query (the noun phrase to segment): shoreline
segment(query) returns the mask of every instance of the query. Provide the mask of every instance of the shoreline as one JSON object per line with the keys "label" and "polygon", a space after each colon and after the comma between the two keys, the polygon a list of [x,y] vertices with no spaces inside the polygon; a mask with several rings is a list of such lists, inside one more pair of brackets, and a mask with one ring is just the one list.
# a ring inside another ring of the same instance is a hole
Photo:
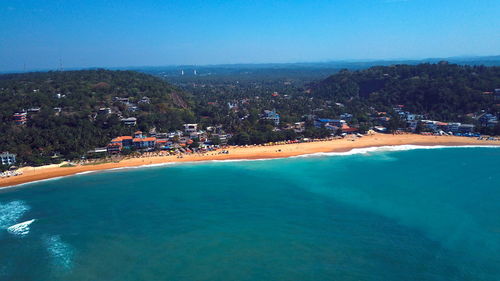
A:
{"label": "shoreline", "polygon": [[302,143],[292,144],[283,144],[268,146],[228,147],[229,154],[220,154],[216,151],[203,154],[189,154],[179,158],[175,156],[152,156],[136,158],[129,158],[116,162],[88,165],[80,165],[72,167],[63,167],[59,164],[36,167],[25,167],[21,168],[23,175],[0,179],[0,189],[69,176],[73,175],[90,173],[96,171],[131,168],[154,165],[162,165],[178,163],[235,160],[260,160],[292,157],[325,153],[342,153],[351,151],[355,149],[374,148],[378,147],[411,145],[420,146],[447,146],[451,147],[470,146],[500,146],[500,141],[486,141],[473,138],[450,136],[428,136],[411,134],[395,135],[376,134],[355,139],[349,138]]}

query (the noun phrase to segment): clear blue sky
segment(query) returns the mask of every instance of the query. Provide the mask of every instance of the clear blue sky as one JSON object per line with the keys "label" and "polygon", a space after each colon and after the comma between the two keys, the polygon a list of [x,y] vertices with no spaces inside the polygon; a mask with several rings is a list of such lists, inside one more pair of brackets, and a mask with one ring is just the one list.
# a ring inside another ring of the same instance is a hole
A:
{"label": "clear blue sky", "polygon": [[13,70],[22,70],[25,63],[27,69],[47,68],[56,69],[61,57],[64,67],[112,67],[157,65],[324,61],[329,60],[445,57],[463,55],[495,55],[500,53],[500,0],[317,0],[258,1],[172,0],[125,0],[119,1],[89,0],[4,0],[0,2],[0,71]]}

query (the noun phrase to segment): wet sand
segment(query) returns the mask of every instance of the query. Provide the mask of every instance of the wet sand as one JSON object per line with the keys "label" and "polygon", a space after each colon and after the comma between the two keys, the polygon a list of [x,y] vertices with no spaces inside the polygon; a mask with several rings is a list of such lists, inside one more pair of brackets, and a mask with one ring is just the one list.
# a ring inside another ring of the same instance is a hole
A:
{"label": "wet sand", "polygon": [[20,169],[23,173],[22,175],[0,179],[0,187],[11,186],[36,181],[58,177],[67,176],[86,172],[118,168],[132,167],[173,162],[191,162],[217,160],[265,159],[280,158],[324,152],[345,152],[357,148],[406,145],[439,146],[489,145],[500,146],[500,141],[493,141],[479,140],[473,138],[450,136],[428,136],[411,134],[395,135],[377,134],[356,139],[348,138],[333,140],[302,143],[266,146],[231,147],[224,149],[230,152],[227,154],[219,154],[219,151],[208,152],[203,154],[187,154],[180,158],[174,155],[170,156],[155,156],[124,159],[118,162],[112,162],[100,164],[88,165],[80,165],[72,167],[61,167],[61,165],[50,165],[39,167],[25,167]]}

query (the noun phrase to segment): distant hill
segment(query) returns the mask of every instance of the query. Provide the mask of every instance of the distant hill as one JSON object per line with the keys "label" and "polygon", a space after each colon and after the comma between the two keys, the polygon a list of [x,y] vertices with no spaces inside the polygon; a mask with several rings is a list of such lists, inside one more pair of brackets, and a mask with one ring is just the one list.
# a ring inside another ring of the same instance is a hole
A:
{"label": "distant hill", "polygon": [[[181,127],[182,123],[194,120],[189,96],[158,77],[132,71],[114,71],[98,69],[93,70],[54,72],[41,72],[0,75],[0,134],[2,138],[0,145],[0,151],[8,151],[18,154],[20,160],[33,164],[50,162],[55,153],[65,158],[75,158],[93,148],[107,144],[110,138],[122,134],[129,134],[137,129],[146,130],[155,127],[159,130],[168,130]],[[16,124],[13,119],[13,113],[27,111],[27,120],[25,124]],[[137,126],[127,126],[120,120],[127,117],[137,117]]]}
{"label": "distant hill", "polygon": [[426,114],[431,117],[444,120],[454,120],[461,115],[482,110],[498,112],[496,104],[500,103],[491,93],[496,88],[500,88],[500,67],[470,66],[464,66],[442,62],[434,64],[379,66],[357,71],[344,70],[327,78],[320,82],[311,85],[312,95],[321,98],[331,99],[337,102],[347,102],[358,100],[373,106],[390,108],[392,105],[401,104],[405,105],[406,109],[415,113]]}
{"label": "distant hill", "polygon": [[[175,106],[172,95],[175,91],[174,87],[162,80],[150,75],[132,71],[113,71],[101,69],[97,70],[65,71],[38,72],[0,75],[1,101],[8,103],[11,110],[16,110],[33,106],[74,106],[81,110],[91,110],[111,104],[114,97],[126,97],[138,100],[145,96],[169,106]],[[55,98],[57,94],[65,95],[65,99],[61,100]]]}

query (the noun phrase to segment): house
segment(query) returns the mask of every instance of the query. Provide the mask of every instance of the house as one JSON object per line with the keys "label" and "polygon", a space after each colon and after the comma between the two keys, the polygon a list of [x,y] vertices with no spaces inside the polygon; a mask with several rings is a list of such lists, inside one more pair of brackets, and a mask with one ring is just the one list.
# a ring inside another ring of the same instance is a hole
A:
{"label": "house", "polygon": [[197,129],[198,124],[185,124],[183,125],[184,127],[184,132],[189,134],[192,133],[197,132],[198,128]]}
{"label": "house", "polygon": [[121,119],[121,123],[122,122],[125,124],[123,125],[134,126],[137,124],[137,118],[133,117],[128,117],[130,118],[125,118]]}
{"label": "house", "polygon": [[0,154],[0,161],[1,165],[8,166],[14,165],[16,162],[16,154],[13,154],[8,152],[4,152]]}
{"label": "house", "polygon": [[323,127],[332,129],[330,128],[334,127],[341,128],[346,122],[345,120],[333,119],[327,119],[323,118],[325,119],[316,119],[314,122],[314,126],[318,128],[322,128]]}
{"label": "house", "polygon": [[224,145],[228,143],[227,142],[231,137],[231,135],[227,134],[212,134],[211,137],[212,139],[217,138],[219,139],[220,143],[220,144]]}
{"label": "house", "polygon": [[143,134],[141,130],[140,132],[139,130],[134,133],[134,138],[143,138]]}
{"label": "house", "polygon": [[120,136],[111,140],[110,144],[118,143],[124,148],[131,148],[133,144],[132,139],[133,141],[133,137],[129,136]]}
{"label": "house", "polygon": [[459,131],[459,127],[461,126],[461,123],[455,122],[450,122],[446,128],[446,131],[455,133]]}
{"label": "house", "polygon": [[137,103],[150,104],[151,102],[151,101],[149,97],[145,96]]}
{"label": "house", "polygon": [[422,125],[427,129],[431,130],[432,131],[436,131],[438,127],[437,126],[438,121],[437,123],[437,121],[429,120],[421,120]]}
{"label": "house", "polygon": [[266,120],[270,120],[271,121],[277,126],[279,125],[280,121],[280,115],[278,114],[277,113],[275,109],[271,110],[273,111],[267,110],[265,110],[263,115],[262,119]]}
{"label": "house", "polygon": [[167,140],[168,139],[156,139],[155,146],[162,149],[169,149],[173,143],[172,142]]}
{"label": "house", "polygon": [[407,112],[406,117],[406,121],[415,121],[417,116],[414,114],[410,114],[412,113]]}
{"label": "house", "polygon": [[343,124],[341,128],[342,132],[345,133],[355,133],[359,130],[356,128],[350,127],[346,124]]}
{"label": "house", "polygon": [[129,98],[115,97],[114,96],[114,101],[118,102],[127,103],[129,102]]}
{"label": "house", "polygon": [[238,107],[237,103],[233,103],[229,102],[226,104],[228,104],[228,108],[231,110],[235,110],[239,108]]}
{"label": "house", "polygon": [[448,127],[448,123],[444,122],[436,122],[436,124],[437,128],[441,130],[446,131],[446,130]]}
{"label": "house", "polygon": [[485,113],[487,114],[484,114],[478,119],[482,127],[494,127],[496,124],[498,120],[498,118],[494,115],[489,113]]}
{"label": "house", "polygon": [[413,132],[416,130],[418,123],[418,121],[414,120],[410,121],[405,122],[407,123],[407,127]]}
{"label": "house", "polygon": [[107,107],[105,108],[101,108],[98,110],[98,114],[108,115],[112,113],[111,108]]}
{"label": "house", "polygon": [[305,122],[295,122],[292,127],[295,132],[297,133],[301,133],[305,131]]}
{"label": "house", "polygon": [[139,110],[139,107],[132,103],[127,103],[126,106],[127,106],[127,110],[130,112],[135,112]]}
{"label": "house", "polygon": [[352,119],[353,115],[349,113],[344,113],[340,115],[340,118],[343,119],[348,120]]}
{"label": "house", "polygon": [[475,126],[471,124],[461,124],[459,127],[458,131],[461,133],[472,133],[474,130]]}
{"label": "house", "polygon": [[29,108],[27,111],[27,112],[31,112],[36,113],[40,111],[40,107],[31,107],[33,108]]}
{"label": "house", "polygon": [[111,143],[107,145],[107,152],[111,154],[121,153],[120,152],[122,151],[123,147],[121,143]]}
{"label": "house", "polygon": [[13,119],[16,125],[22,125],[26,123],[27,121],[27,114],[26,112],[22,112],[20,113],[16,113],[13,115]]}

